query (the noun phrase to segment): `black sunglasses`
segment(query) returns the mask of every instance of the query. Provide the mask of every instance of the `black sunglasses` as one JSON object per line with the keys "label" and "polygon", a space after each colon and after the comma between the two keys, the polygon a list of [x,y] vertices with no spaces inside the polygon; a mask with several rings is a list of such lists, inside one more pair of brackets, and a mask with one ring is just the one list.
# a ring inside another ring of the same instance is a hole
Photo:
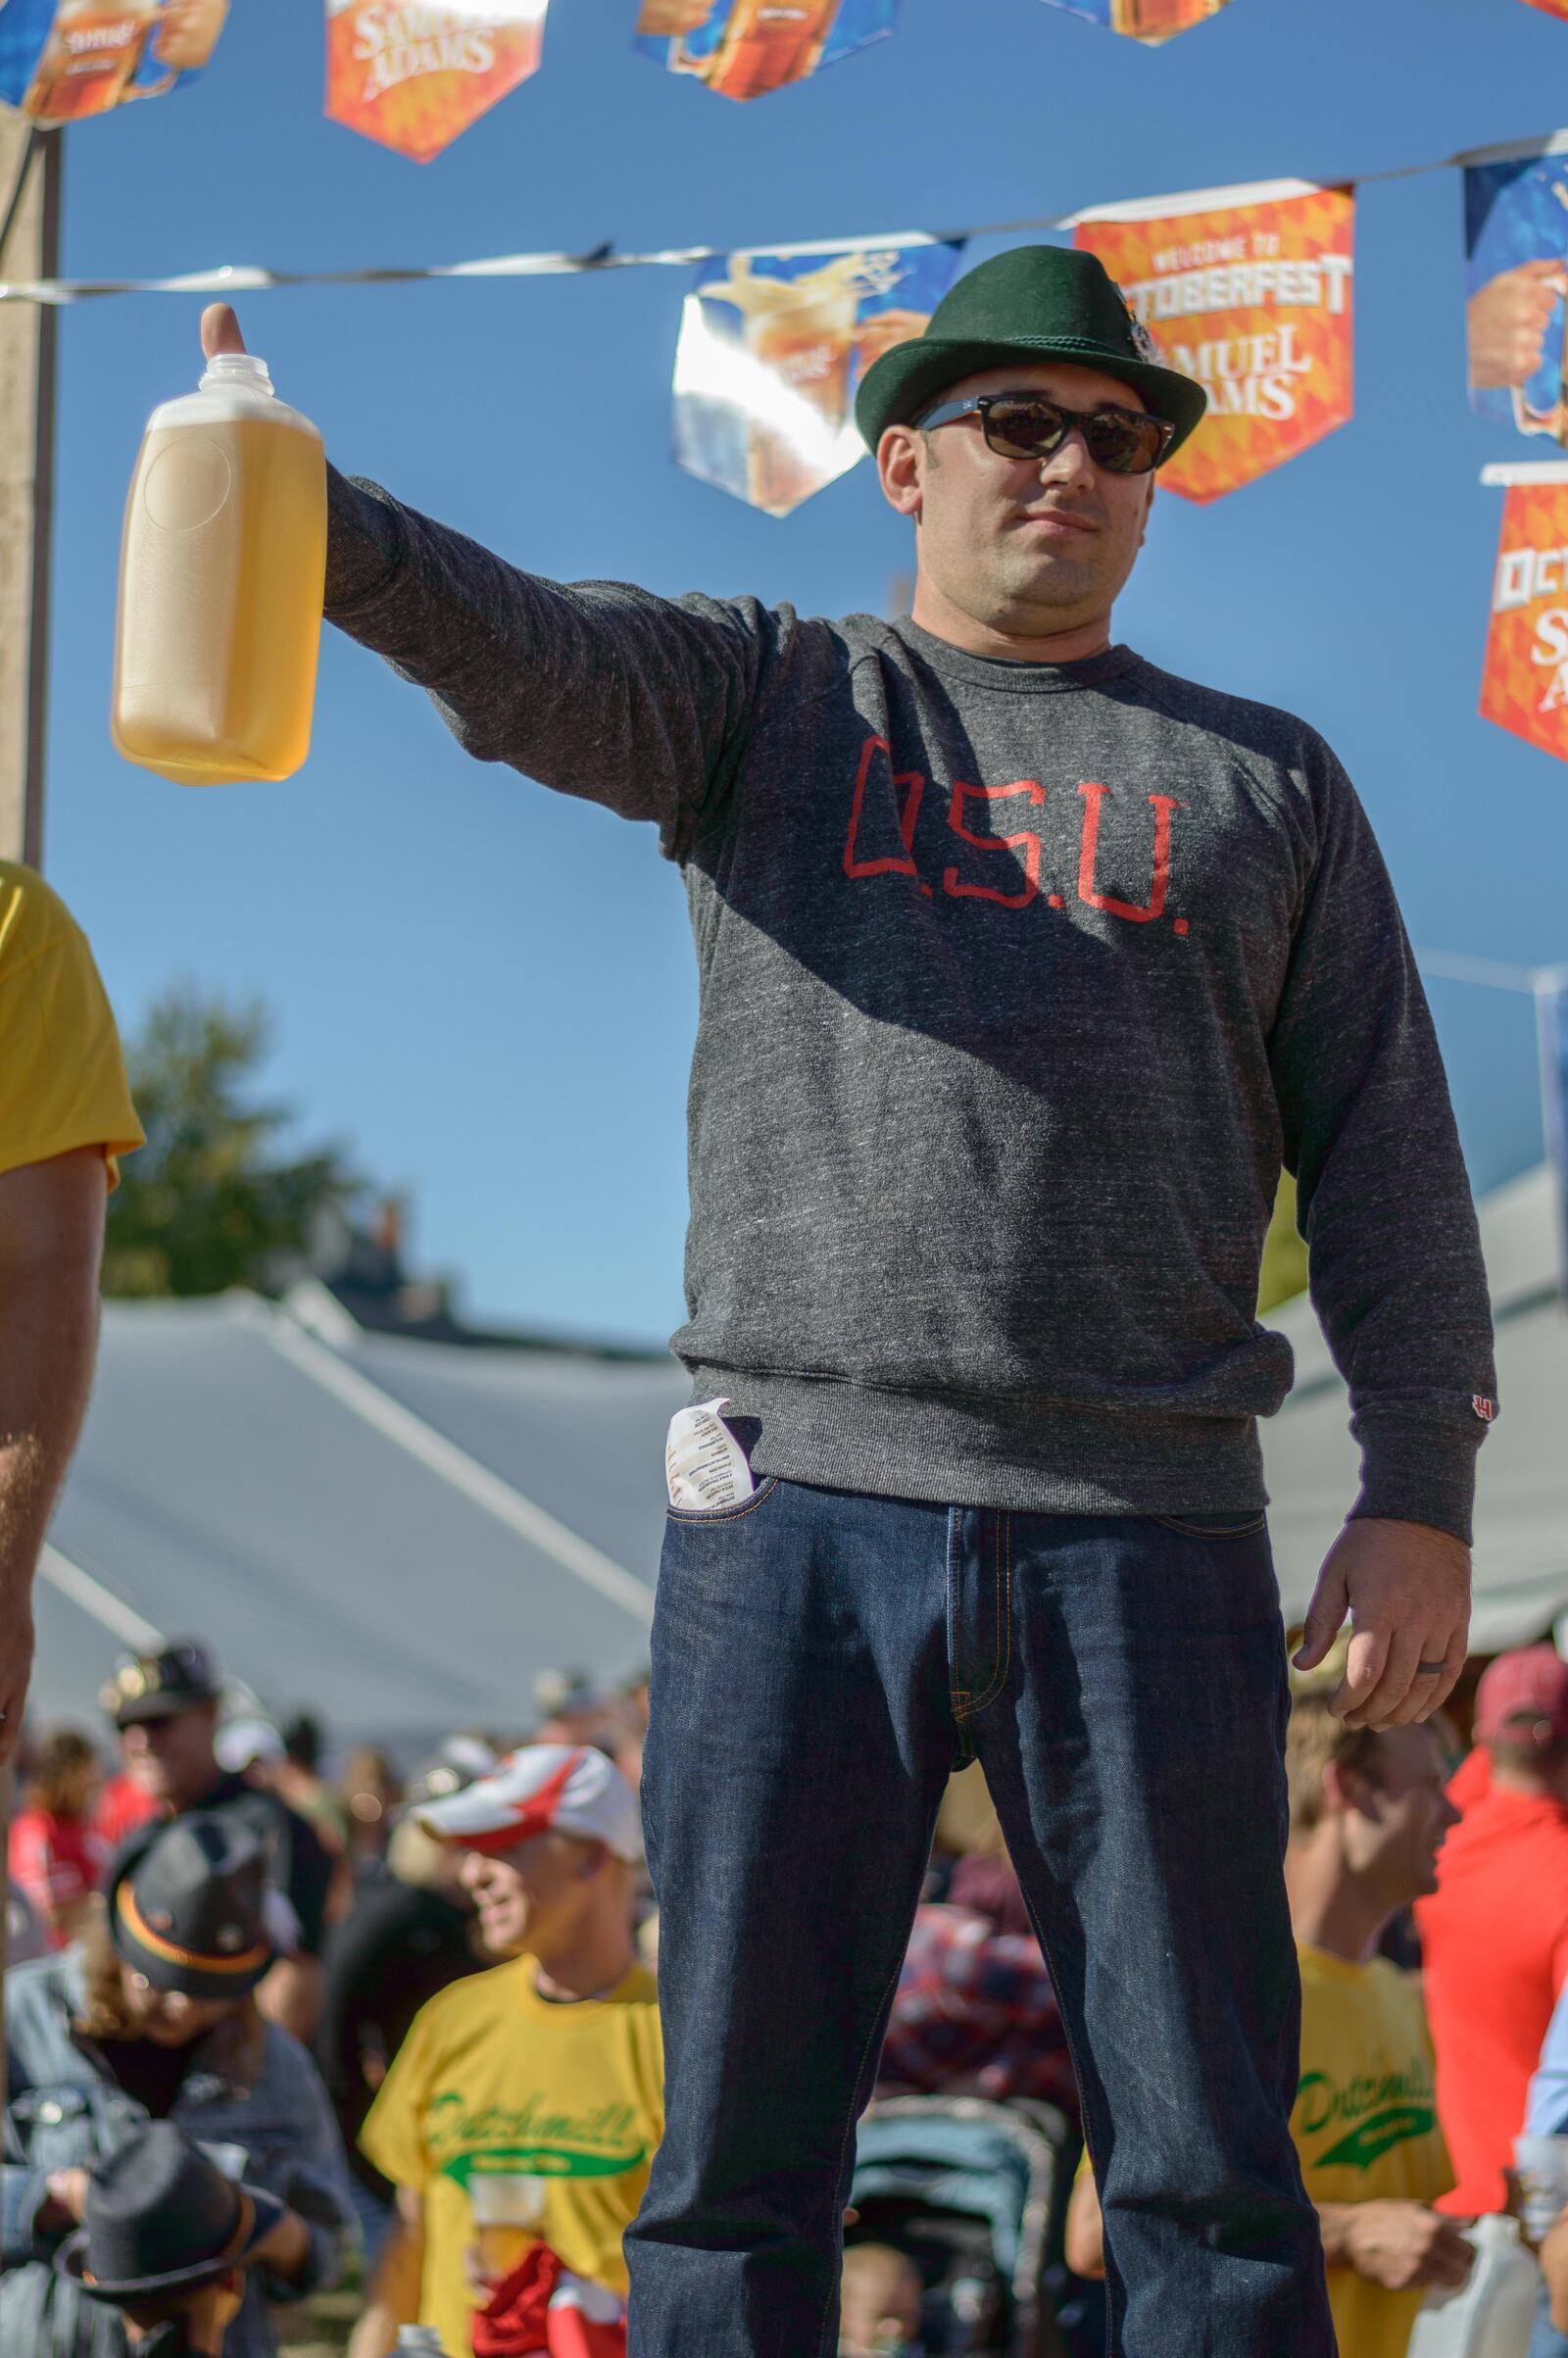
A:
{"label": "black sunglasses", "polygon": [[1111,405],[1089,411],[1073,410],[1034,392],[1004,392],[944,402],[913,421],[924,432],[970,414],[978,414],[986,443],[992,451],[1008,459],[1038,461],[1054,454],[1074,427],[1080,430],[1093,463],[1107,471],[1130,476],[1154,470],[1164,457],[1176,430],[1170,420]]}

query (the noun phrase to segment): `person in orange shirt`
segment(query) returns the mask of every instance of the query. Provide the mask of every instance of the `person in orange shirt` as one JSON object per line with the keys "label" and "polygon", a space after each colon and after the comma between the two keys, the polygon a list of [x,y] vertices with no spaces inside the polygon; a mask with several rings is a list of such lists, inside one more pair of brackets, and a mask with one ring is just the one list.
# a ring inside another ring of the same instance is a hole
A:
{"label": "person in orange shirt", "polygon": [[1464,1815],[1443,1849],[1437,1892],[1417,1905],[1429,2018],[1436,2046],[1438,2107],[1458,2181],[1443,2207],[1462,2216],[1505,2209],[1505,2174],[1557,1995],[1568,1978],[1568,1667],[1547,1645],[1503,1653],[1485,1671],[1476,1695],[1476,1746],[1449,1787]]}

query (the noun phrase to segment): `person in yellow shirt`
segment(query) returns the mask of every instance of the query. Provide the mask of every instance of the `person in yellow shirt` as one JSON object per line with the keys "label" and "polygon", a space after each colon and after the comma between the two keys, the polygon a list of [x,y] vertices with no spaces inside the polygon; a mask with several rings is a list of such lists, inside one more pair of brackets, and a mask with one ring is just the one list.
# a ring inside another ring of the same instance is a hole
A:
{"label": "person in yellow shirt", "polygon": [[20,1733],[34,1649],[32,1585],[43,1538],[84,1416],[96,1348],[99,1275],[108,1191],[118,1183],[118,1158],[143,1142],[131,1102],[116,1023],[84,935],[59,897],[29,868],[0,860],[0,1767],[9,1758]]}
{"label": "person in yellow shirt", "polygon": [[[1430,2287],[1462,2285],[1473,2256],[1462,2226],[1433,2207],[1454,2182],[1435,2109],[1433,2049],[1416,1980],[1376,1952],[1391,1918],[1437,1886],[1437,1852],[1458,1814],[1445,1789],[1449,1767],[1438,1727],[1431,1722],[1377,1731],[1348,1727],[1331,1711],[1326,1693],[1307,1693],[1295,1701],[1285,1751],[1292,1820],[1286,1873],[1302,1988],[1300,2073],[1291,2124],[1306,2189],[1321,2221],[1331,2309],[1343,2358],[1404,2358],[1414,2319]],[[1103,2246],[1093,2176],[1085,2166],[1070,2197],[1066,2252],[1069,2267],[1084,2277],[1104,2275]]]}
{"label": "person in yellow shirt", "polygon": [[[620,2347],[627,2278],[621,2239],[640,2203],[663,2124],[662,2058],[655,1981],[636,1957],[631,1914],[641,1831],[635,1792],[606,1755],[586,1746],[525,1746],[463,1792],[419,1809],[419,1824],[466,1852],[461,1878],[478,1905],[480,1934],[490,1953],[512,1960],[442,1990],[417,2016],[360,2133],[363,2151],[397,2187],[396,2220],[351,2347],[351,2358],[386,2358],[404,2323],[434,2327],[449,2352],[473,2348],[477,2309],[503,2323],[513,2275],[541,2246],[563,2273],[557,2300],[569,2299]],[[511,2227],[484,2227],[499,2201]]]}

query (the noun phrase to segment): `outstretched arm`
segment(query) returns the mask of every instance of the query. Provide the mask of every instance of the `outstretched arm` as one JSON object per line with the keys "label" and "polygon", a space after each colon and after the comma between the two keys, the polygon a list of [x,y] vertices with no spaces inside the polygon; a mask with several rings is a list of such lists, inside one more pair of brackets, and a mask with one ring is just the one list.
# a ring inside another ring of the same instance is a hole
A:
{"label": "outstretched arm", "polygon": [[[623,816],[657,822],[666,854],[682,858],[734,778],[777,620],[751,601],[667,600],[623,583],[558,584],[511,565],[475,542],[402,505],[376,486],[328,469],[329,523],[325,604],[327,618],[429,694],[445,723],[474,758],[508,764],[559,791],[600,803]],[[224,305],[204,314],[203,340],[207,354],[244,349],[235,315]]]}

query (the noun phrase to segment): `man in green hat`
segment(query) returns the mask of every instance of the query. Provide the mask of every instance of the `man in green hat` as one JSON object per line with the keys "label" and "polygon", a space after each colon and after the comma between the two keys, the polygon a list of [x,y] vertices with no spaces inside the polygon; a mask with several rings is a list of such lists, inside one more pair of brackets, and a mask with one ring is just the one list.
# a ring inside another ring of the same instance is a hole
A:
{"label": "man in green hat", "polygon": [[[1051,1961],[1102,2192],[1114,2337],[1130,2358],[1330,2358],[1320,2240],[1291,2143],[1299,1996],[1283,1888],[1285,1660],[1256,1430],[1290,1386],[1290,1351],[1254,1321],[1259,1259],[1282,1163],[1296,1174],[1317,1303],[1350,1386],[1363,1487],[1324,1569],[1302,1654],[1311,1662],[1354,1612],[1342,1712],[1369,1728],[1422,1718],[1446,1697],[1465,1655],[1473,1454],[1494,1410],[1488,1291],[1442,1068],[1393,892],[1354,791],[1320,737],[1292,716],[1168,675],[1111,638],[1111,608],[1144,540],[1156,468],[1200,420],[1202,393],[1163,365],[1095,258],[1044,245],[999,256],[958,282],[925,329],[868,368],[858,401],[887,499],[916,526],[913,617],[805,620],[787,607],[540,581],[366,484],[332,476],[327,614],[429,692],[467,750],[658,827],[687,885],[703,985],[690,1103],[689,1320],[674,1339],[700,1403],[673,1434],[643,1795],[660,1914],[668,2125],[629,2244],[633,2358],[819,2358],[834,2347],[839,2249],[855,2138],[950,1770],[978,1756]],[[210,350],[237,335],[223,311],[208,317]]]}

